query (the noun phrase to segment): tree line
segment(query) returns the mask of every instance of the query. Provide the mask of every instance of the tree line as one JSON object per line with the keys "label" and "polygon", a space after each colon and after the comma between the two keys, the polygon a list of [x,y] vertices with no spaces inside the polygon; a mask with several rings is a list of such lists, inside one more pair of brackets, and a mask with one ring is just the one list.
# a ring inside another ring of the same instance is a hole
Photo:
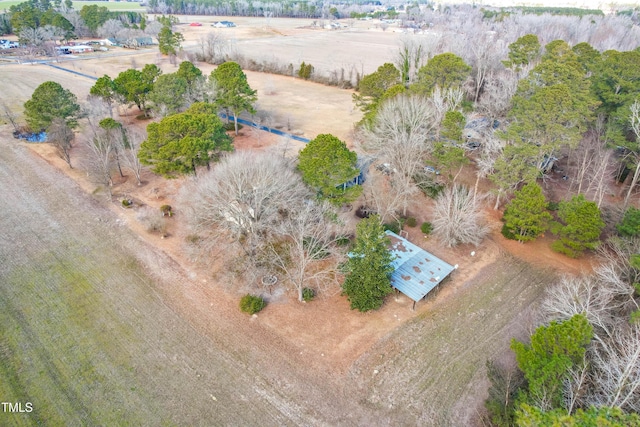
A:
{"label": "tree line", "polygon": [[64,42],[79,38],[94,37],[117,38],[123,40],[134,40],[139,37],[156,37],[164,26],[158,21],[147,22],[146,16],[138,12],[120,11],[111,11],[104,6],[92,5],[84,5],[79,11],[74,9],[71,1],[28,0],[28,1],[11,6],[7,12],[0,15],[0,34],[16,34],[19,38],[20,42],[31,56],[44,55],[56,56],[55,45]]}

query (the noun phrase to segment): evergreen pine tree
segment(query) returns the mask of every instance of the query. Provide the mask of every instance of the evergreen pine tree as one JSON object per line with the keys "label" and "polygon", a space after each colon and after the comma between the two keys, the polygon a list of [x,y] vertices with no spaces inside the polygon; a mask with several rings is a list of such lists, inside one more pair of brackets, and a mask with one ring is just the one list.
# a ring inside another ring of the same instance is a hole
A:
{"label": "evergreen pine tree", "polygon": [[555,251],[566,254],[571,257],[579,257],[585,249],[595,249],[599,243],[599,237],[605,224],[601,217],[601,212],[595,203],[586,200],[582,194],[574,197],[569,201],[563,202],[560,205],[558,216],[564,224],[558,231],[559,239],[551,246]]}
{"label": "evergreen pine tree", "polygon": [[553,218],[546,210],[546,201],[539,184],[532,182],[523,187],[520,191],[516,192],[514,198],[509,204],[505,210],[503,218],[505,223],[503,227],[503,236],[523,242],[534,240],[548,228],[548,222]]}
{"label": "evergreen pine tree", "polygon": [[343,292],[348,298],[351,304],[351,308],[363,312],[379,308],[383,304],[385,296],[392,292],[390,277],[394,269],[391,265],[392,257],[388,248],[389,241],[385,234],[379,216],[375,215],[361,221],[357,227],[354,248],[350,253],[346,268],[348,272],[345,281],[342,286]]}

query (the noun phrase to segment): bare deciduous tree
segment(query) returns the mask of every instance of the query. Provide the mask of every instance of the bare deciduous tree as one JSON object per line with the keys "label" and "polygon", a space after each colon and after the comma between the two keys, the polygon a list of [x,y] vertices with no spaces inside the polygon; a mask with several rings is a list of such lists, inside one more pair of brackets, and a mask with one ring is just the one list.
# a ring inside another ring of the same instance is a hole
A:
{"label": "bare deciduous tree", "polygon": [[566,320],[577,314],[584,314],[592,325],[597,328],[595,332],[596,336],[610,337],[613,319],[609,311],[609,303],[611,299],[611,293],[604,290],[602,285],[594,277],[588,276],[575,277],[567,276],[561,278],[560,283],[548,288],[545,298],[542,303],[541,309],[546,319],[561,321]]}
{"label": "bare deciduous tree", "polygon": [[372,171],[363,185],[363,189],[365,209],[370,213],[375,213],[379,215],[382,222],[386,222],[390,219],[398,220],[400,210],[405,206],[405,202],[408,195],[404,192],[418,192],[417,187],[411,183],[399,183],[395,180],[403,180],[406,178],[398,174],[392,174],[388,178],[381,174]]}
{"label": "bare deciduous tree", "polygon": [[217,63],[224,60],[229,53],[229,41],[221,32],[210,32],[199,39],[200,57],[201,60],[209,63]]}
{"label": "bare deciduous tree", "polygon": [[[631,106],[629,120],[630,127],[634,134],[637,143],[640,147],[640,102],[636,100]],[[624,200],[624,207],[628,206],[629,200],[632,193],[640,178],[640,148],[630,152],[629,155],[633,157],[636,165],[632,180]]]}
{"label": "bare deciduous tree", "polygon": [[[399,96],[384,103],[380,108],[372,128],[364,130],[362,148],[376,156],[382,163],[386,163],[393,172],[390,178],[390,183],[394,193],[394,198],[405,215],[410,198],[418,192],[413,179],[424,167],[426,157],[432,150],[432,145],[429,138],[437,125],[436,111],[429,99],[418,96]],[[388,209],[384,209],[387,214],[391,213]]]}
{"label": "bare deciduous tree", "polygon": [[141,176],[142,165],[138,157],[138,152],[140,145],[146,138],[143,134],[135,130],[131,131],[126,131],[125,138],[120,138],[116,140],[120,157],[125,165],[134,175],[138,185],[142,185]]}
{"label": "bare deciduous tree", "polygon": [[245,250],[250,255],[254,253],[260,238],[268,235],[283,218],[295,212],[304,204],[304,200],[311,197],[309,190],[305,187],[290,161],[274,154],[269,154],[241,151],[230,155],[224,159],[215,167],[184,188],[181,199],[188,208],[188,217],[194,232],[213,243],[224,229],[234,240],[240,242]]}
{"label": "bare deciduous tree", "polygon": [[480,148],[480,155],[476,160],[476,164],[477,168],[476,173],[476,179],[474,187],[474,199],[477,196],[480,179],[486,178],[494,172],[494,166],[496,161],[500,156],[506,144],[504,140],[496,136],[494,131],[492,130],[485,135],[484,134],[483,142]]}
{"label": "bare deciduous tree", "polygon": [[45,41],[50,40],[50,33],[43,27],[37,27],[33,28],[29,27],[25,27],[20,30],[18,35],[21,41],[26,44],[34,46],[41,46]]}
{"label": "bare deciduous tree", "polygon": [[627,411],[640,412],[640,327],[636,324],[615,330],[612,339],[597,344],[591,353],[594,366],[593,388],[588,399],[593,404],[599,406],[619,407]]}
{"label": "bare deciduous tree", "polygon": [[337,267],[340,255],[336,241],[342,237],[340,225],[330,219],[337,215],[332,207],[325,203],[319,204],[309,201],[293,212],[278,225],[274,229],[275,236],[268,244],[272,262],[286,277],[296,291],[299,301],[303,301],[303,291],[305,287],[317,289],[326,287],[337,280]]}
{"label": "bare deciduous tree", "polygon": [[503,68],[501,61],[506,55],[507,49],[503,40],[497,39],[497,34],[493,31],[489,31],[483,27],[480,27],[480,32],[476,31],[468,35],[465,47],[467,51],[463,57],[466,61],[473,69],[473,101],[477,102],[485,86],[487,78],[490,74]]}
{"label": "bare deciduous tree", "polygon": [[586,195],[597,203],[598,207],[600,207],[607,189],[608,180],[613,174],[614,165],[612,151],[606,148],[607,141],[603,141],[601,137],[603,133],[598,130],[598,125],[596,129],[592,129],[588,133],[581,141],[579,145],[570,155],[569,168],[568,173],[571,177],[571,186],[581,193]]}
{"label": "bare deciduous tree", "polygon": [[588,385],[589,375],[587,359],[585,354],[582,361],[576,365],[570,368],[564,383],[565,395],[565,407],[568,413],[571,415],[578,404],[584,401],[584,397],[587,391]]}
{"label": "bare deciduous tree", "polygon": [[91,96],[82,107],[83,115],[86,117],[89,128],[87,133],[83,138],[84,143],[88,149],[86,152],[86,156],[83,162],[88,174],[95,181],[106,188],[108,192],[108,196],[111,197],[111,189],[113,182],[111,175],[111,168],[113,164],[113,154],[114,146],[106,131],[99,126],[100,121],[109,116],[109,108],[107,104],[100,99]]}
{"label": "bare deciduous tree", "polygon": [[541,307],[546,320],[566,320],[577,314],[584,314],[593,327],[593,339],[587,350],[585,364],[570,372],[565,385],[566,409],[570,411],[577,406],[602,406],[619,407],[626,411],[638,411],[640,407],[640,325],[628,322],[630,312],[638,309],[639,305],[635,298],[633,285],[639,278],[639,272],[630,265],[629,257],[640,250],[640,239],[617,239],[611,239],[598,251],[602,263],[594,269],[594,273],[577,277],[565,277],[555,286],[549,288]]}
{"label": "bare deciduous tree", "polygon": [[69,127],[64,119],[59,118],[55,118],[47,130],[47,139],[56,149],[57,155],[66,162],[71,169],[72,167],[70,157],[70,151],[72,147],[72,142],[75,136],[73,130]]}
{"label": "bare deciduous tree", "polygon": [[433,213],[434,217],[432,222],[434,229],[434,235],[440,239],[446,246],[451,247],[463,243],[470,243],[478,246],[488,231],[486,227],[482,222],[482,213],[479,205],[474,197],[465,186],[455,185],[446,189],[437,197]]}
{"label": "bare deciduous tree", "polygon": [[6,103],[2,102],[2,109],[4,113],[4,117],[11,123],[14,129],[14,131],[19,131],[19,127],[17,124],[17,118],[18,118],[17,114],[13,112],[9,106]]}
{"label": "bare deciduous tree", "polygon": [[88,28],[86,24],[80,15],[78,11],[71,9],[62,12],[62,14],[72,25],[74,29],[74,34],[80,38],[84,38],[90,36],[91,32]]}
{"label": "bare deciduous tree", "polygon": [[436,123],[436,131],[439,132],[439,128],[445,115],[449,111],[454,111],[458,109],[464,99],[464,93],[462,89],[458,88],[449,88],[443,91],[438,85],[434,89],[430,99],[431,104],[435,110],[434,122]]}
{"label": "bare deciduous tree", "polygon": [[99,36],[107,38],[114,38],[124,29],[124,25],[120,20],[116,19],[109,19],[102,24],[98,29],[97,32]]}
{"label": "bare deciduous tree", "polygon": [[148,22],[145,28],[144,33],[152,37],[157,37],[157,36],[162,28],[162,24],[159,21],[156,20]]}
{"label": "bare deciduous tree", "polygon": [[111,195],[111,189],[113,182],[111,175],[111,169],[113,162],[113,146],[112,142],[106,133],[102,129],[94,134],[84,138],[84,142],[88,149],[87,152],[88,154],[85,163],[89,175],[98,183],[105,186],[109,192],[109,198]]}
{"label": "bare deciduous tree", "polygon": [[505,70],[501,72],[491,72],[485,79],[484,86],[484,90],[478,101],[478,109],[488,116],[491,120],[502,120],[507,114],[511,108],[511,101],[513,96],[516,92],[519,79],[517,73],[510,70]]}

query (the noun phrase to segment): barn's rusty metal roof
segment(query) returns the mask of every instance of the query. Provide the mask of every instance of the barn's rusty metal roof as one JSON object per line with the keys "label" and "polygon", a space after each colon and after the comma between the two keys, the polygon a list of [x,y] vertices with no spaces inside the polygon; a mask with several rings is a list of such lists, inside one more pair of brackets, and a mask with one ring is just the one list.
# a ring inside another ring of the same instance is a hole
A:
{"label": "barn's rusty metal roof", "polygon": [[405,239],[390,231],[385,231],[390,240],[390,250],[394,259],[392,263],[394,270],[391,277],[391,285],[414,301],[418,301],[422,299],[454,270],[454,267],[445,262]]}

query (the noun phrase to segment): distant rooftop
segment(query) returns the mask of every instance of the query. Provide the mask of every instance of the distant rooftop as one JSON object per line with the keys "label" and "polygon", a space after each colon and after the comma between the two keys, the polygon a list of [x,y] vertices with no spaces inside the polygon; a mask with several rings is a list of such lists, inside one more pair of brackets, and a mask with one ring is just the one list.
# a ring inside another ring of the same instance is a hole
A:
{"label": "distant rooftop", "polygon": [[390,248],[391,253],[394,258],[392,265],[395,269],[391,277],[391,285],[414,301],[418,301],[422,299],[453,271],[454,267],[398,235],[390,231],[385,231],[391,241]]}

